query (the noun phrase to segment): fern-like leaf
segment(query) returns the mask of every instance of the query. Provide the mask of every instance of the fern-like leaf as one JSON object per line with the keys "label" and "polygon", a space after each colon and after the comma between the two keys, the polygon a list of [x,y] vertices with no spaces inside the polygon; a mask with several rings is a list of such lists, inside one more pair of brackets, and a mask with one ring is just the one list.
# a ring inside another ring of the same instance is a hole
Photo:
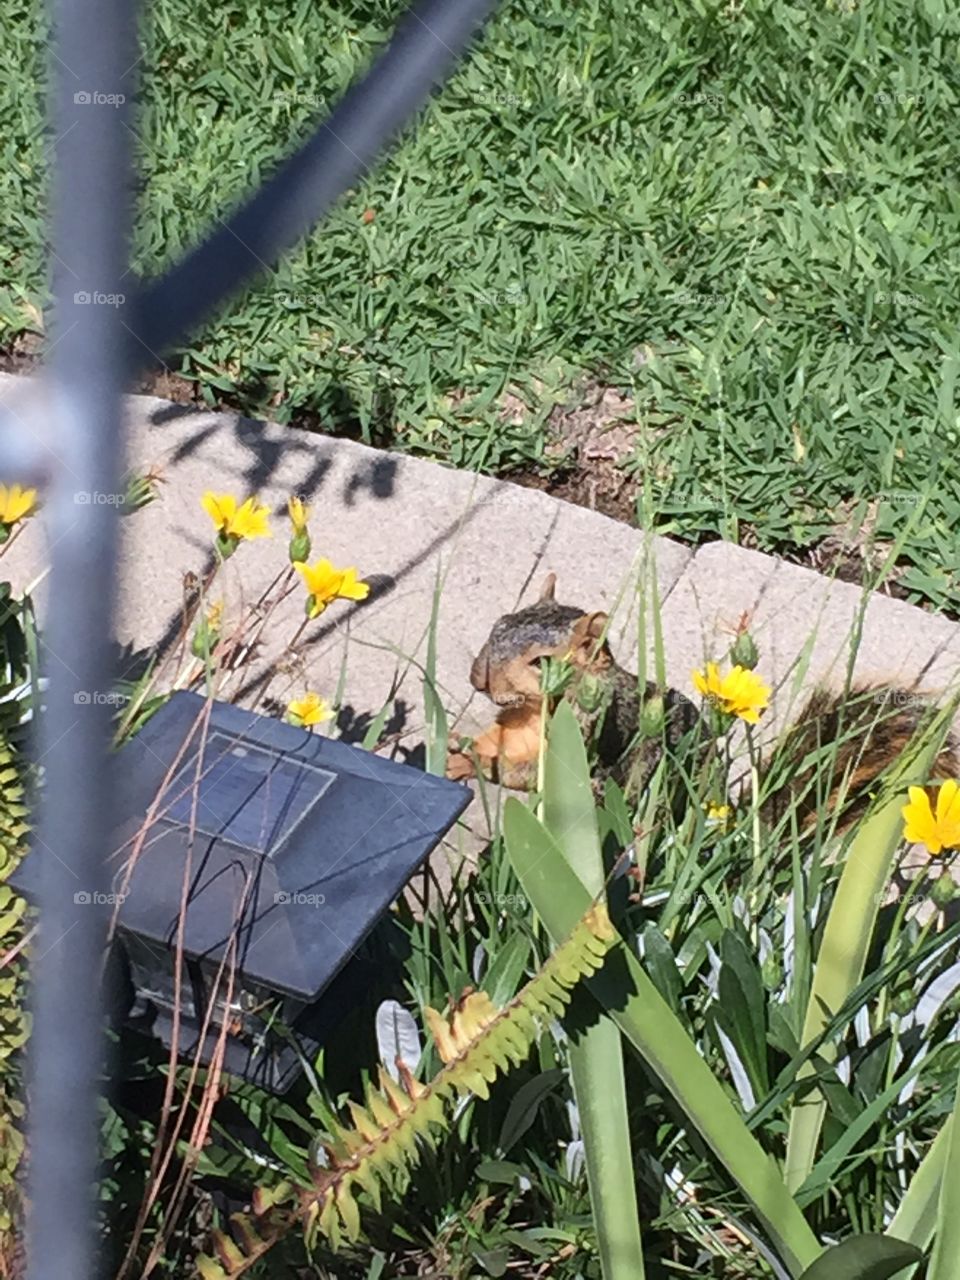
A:
{"label": "fern-like leaf", "polygon": [[398,1083],[381,1067],[378,1088],[370,1084],[364,1104],[349,1103],[353,1127],[338,1126],[324,1145],[329,1164],[314,1171],[312,1187],[294,1187],[286,1182],[272,1192],[259,1187],[253,1198],[255,1221],[247,1216],[235,1224],[235,1240],[218,1233],[213,1241],[218,1257],[205,1256],[198,1262],[201,1280],[233,1280],[253,1265],[299,1218],[303,1223],[309,1244],[321,1235],[335,1250],[343,1240],[357,1240],[361,1224],[356,1192],[365,1191],[375,1206],[396,1172],[406,1172],[417,1163],[422,1146],[450,1124],[450,1104],[466,1092],[488,1098],[490,1085],[500,1073],[525,1060],[543,1022],[561,1015],[578,980],[598,970],[617,935],[604,904],[598,903],[580,920],[568,939],[551,955],[539,971],[506,1006],[499,1010],[485,993],[468,990],[446,1015],[427,1007],[423,1014],[444,1065],[430,1083],[418,1083],[402,1065]]}

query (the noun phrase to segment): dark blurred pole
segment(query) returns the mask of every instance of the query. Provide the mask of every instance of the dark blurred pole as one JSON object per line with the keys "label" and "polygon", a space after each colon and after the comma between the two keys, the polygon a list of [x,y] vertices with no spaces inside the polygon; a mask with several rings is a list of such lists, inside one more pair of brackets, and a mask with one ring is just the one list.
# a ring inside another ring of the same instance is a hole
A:
{"label": "dark blurred pole", "polygon": [[110,694],[113,678],[109,647],[116,582],[117,491],[121,474],[121,400],[125,339],[122,279],[127,267],[133,75],[136,54],[135,7],[127,0],[55,0],[52,5],[53,263],[55,318],[51,337],[47,519],[52,550],[49,611],[41,651],[50,682],[37,750],[43,773],[39,826],[31,850],[45,872],[39,902],[39,934],[32,947],[34,1023],[29,1044],[29,1198],[27,1232],[27,1280],[89,1280],[96,1272],[95,1206],[97,1198],[101,1082],[104,1050],[99,977],[108,921],[106,860],[110,803]]}
{"label": "dark blurred pole", "polygon": [[32,948],[34,1025],[30,1042],[28,1280],[90,1280],[97,1273],[95,1215],[103,1039],[99,979],[109,913],[105,856],[110,828],[110,637],[115,592],[117,493],[122,471],[121,392],[126,374],[181,339],[229,296],[315,226],[452,69],[495,0],[428,0],[405,18],[386,52],[316,133],[232,219],[136,299],[127,266],[133,78],[136,63],[135,10],[124,0],[53,0],[53,242],[56,303],[46,421],[27,421],[0,406],[0,481],[49,479],[46,504],[52,551],[49,613],[42,641],[46,670],[51,679],[37,750],[44,777],[32,854],[44,865],[39,934]]}

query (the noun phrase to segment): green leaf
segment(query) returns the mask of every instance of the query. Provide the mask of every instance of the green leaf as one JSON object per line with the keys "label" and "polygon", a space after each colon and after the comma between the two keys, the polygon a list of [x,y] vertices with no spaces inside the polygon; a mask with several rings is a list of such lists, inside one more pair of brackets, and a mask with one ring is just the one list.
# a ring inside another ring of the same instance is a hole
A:
{"label": "green leaf", "polygon": [[[933,762],[945,713],[941,713],[927,732],[921,749],[908,750],[890,778],[890,800],[863,821],[850,844],[821,940],[800,1043],[805,1046],[818,1037],[861,980],[879,908],[903,829],[901,810],[904,799],[895,788],[902,790],[905,778],[926,777]],[[795,1193],[813,1170],[827,1103],[821,1090],[811,1088],[798,1098],[791,1110],[785,1166],[787,1186]],[[830,1062],[836,1057],[836,1045],[823,1043],[819,1054]],[[816,1069],[810,1061],[800,1068],[798,1079],[811,1079]]]}
{"label": "green leaf", "polygon": [[493,1249],[481,1252],[474,1252],[474,1257],[487,1274],[493,1277],[501,1277],[506,1274],[510,1259],[510,1249],[505,1246],[499,1246]]}
{"label": "green leaf", "polygon": [[[776,1165],[751,1134],[734,1105],[701,1056],[695,1043],[670,1009],[641,965],[622,942],[615,945],[601,970],[587,981],[587,986],[626,1037],[668,1089],[688,1119],[746,1195],[793,1277],[813,1261],[822,1248],[786,1188]],[[541,823],[513,796],[504,807],[504,828],[508,853],[524,889],[552,937],[559,941],[593,900]]]}
{"label": "green leaf", "polygon": [[718,981],[718,1002],[716,1016],[734,1045],[748,1074],[756,1096],[762,1096],[769,1088],[766,1045],[765,993],[758,965],[739,934],[728,928],[721,939],[721,965]]}
{"label": "green leaf", "polygon": [[433,594],[427,640],[427,652],[423,675],[423,693],[427,724],[425,738],[426,758],[425,771],[443,777],[446,769],[448,738],[448,724],[445,707],[436,686],[436,641],[442,583],[439,562]]}
{"label": "green leaf", "polygon": [[519,1177],[523,1175],[525,1168],[515,1162],[504,1160],[488,1160],[480,1163],[475,1170],[476,1176],[479,1180],[489,1182],[506,1185],[514,1185]]}
{"label": "green leaf", "polygon": [[512,1098],[502,1125],[496,1148],[501,1154],[506,1155],[534,1122],[544,1099],[560,1085],[564,1078],[564,1072],[559,1067],[539,1074],[522,1085]]}
{"label": "green leaf", "polygon": [[529,938],[521,933],[515,933],[498,952],[483,979],[482,988],[489,993],[495,1005],[501,1006],[507,1003],[516,993],[530,957],[531,943]]}
{"label": "green leaf", "polygon": [[644,965],[658,990],[674,1012],[679,1014],[683,987],[682,979],[673,949],[656,924],[651,921],[645,925],[641,936]]}
{"label": "green leaf", "polygon": [[921,1260],[923,1255],[916,1247],[885,1235],[873,1234],[854,1237],[830,1248],[802,1274],[800,1280],[888,1280],[904,1267]]}
{"label": "green leaf", "polygon": [[934,1237],[943,1172],[946,1164],[949,1134],[953,1123],[951,1116],[941,1128],[913,1176],[886,1231],[894,1238],[911,1243],[922,1249],[928,1248]]}
{"label": "green leaf", "polygon": [[935,1239],[927,1280],[957,1280],[960,1275],[960,1086],[958,1086],[946,1141],[946,1156],[941,1179]]}
{"label": "green leaf", "polygon": [[[570,1037],[569,1057],[584,1146],[589,1191],[604,1280],[643,1280],[644,1266],[630,1139],[630,1131],[620,1031],[608,1017],[602,1017]],[[543,799],[544,824],[554,836],[558,853],[594,899],[604,891],[604,870],[586,749],[571,705],[563,700],[552,720],[544,768]]]}

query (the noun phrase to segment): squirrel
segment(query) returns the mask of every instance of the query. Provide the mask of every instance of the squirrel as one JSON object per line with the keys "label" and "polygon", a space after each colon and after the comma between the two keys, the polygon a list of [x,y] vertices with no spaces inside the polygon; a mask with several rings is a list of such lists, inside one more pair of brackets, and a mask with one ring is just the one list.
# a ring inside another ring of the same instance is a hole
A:
{"label": "squirrel", "polygon": [[[596,748],[595,783],[612,778],[630,794],[639,795],[649,782],[663,754],[689,744],[701,763],[713,745],[701,710],[683,694],[648,681],[641,695],[637,676],[617,664],[607,642],[608,615],[556,602],[556,575],[549,574],[536,603],[499,617],[471,667],[470,683],[500,708],[494,725],[472,741],[472,751],[453,749],[448,758],[447,777],[462,780],[480,774],[511,789],[532,790],[536,788],[545,696],[542,668],[551,661],[563,663],[565,678],[561,696],[573,706],[586,740]],[[795,807],[801,829],[811,826],[819,811],[838,812],[837,830],[847,830],[868,808],[875,782],[902,753],[929,716],[931,699],[905,689],[858,683],[841,694],[822,687],[815,688],[761,771],[770,784],[761,802],[762,816],[774,823]],[[937,780],[960,776],[960,750],[952,732],[945,740],[930,771]],[[816,756],[831,747],[827,794],[823,795],[824,766]],[[773,762],[787,762],[774,775]]]}

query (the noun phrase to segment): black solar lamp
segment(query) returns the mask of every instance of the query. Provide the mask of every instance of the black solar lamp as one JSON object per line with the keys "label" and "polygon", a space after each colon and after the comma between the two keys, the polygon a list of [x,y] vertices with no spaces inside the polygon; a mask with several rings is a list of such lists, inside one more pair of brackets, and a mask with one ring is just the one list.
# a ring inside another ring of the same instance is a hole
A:
{"label": "black solar lamp", "polygon": [[[208,1062],[225,1023],[227,1028],[225,1069],[279,1093],[298,1074],[301,1052],[311,1057],[323,1036],[342,1016],[351,997],[348,960],[469,803],[468,788],[273,719],[186,692],[177,692],[120,752],[112,883],[118,899],[118,947],[126,958],[135,995],[130,1020],[170,1044],[174,1029],[176,950],[181,947],[178,1050]],[[37,878],[36,855],[27,857],[15,876],[18,888],[31,895]],[[178,920],[186,900],[181,940]]]}

